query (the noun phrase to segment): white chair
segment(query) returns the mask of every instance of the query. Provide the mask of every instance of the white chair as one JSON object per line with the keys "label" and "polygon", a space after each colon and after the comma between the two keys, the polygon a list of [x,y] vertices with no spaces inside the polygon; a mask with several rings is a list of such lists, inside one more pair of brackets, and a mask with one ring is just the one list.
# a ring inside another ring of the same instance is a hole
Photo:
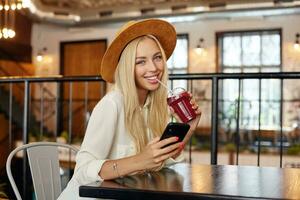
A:
{"label": "white chair", "polygon": [[66,148],[73,151],[76,155],[78,149],[70,145],[66,144],[51,142],[37,142],[35,143],[26,144],[15,149],[10,153],[7,159],[6,165],[6,169],[9,180],[15,194],[18,200],[22,200],[22,199],[11,172],[11,161],[17,152],[24,150],[28,151],[27,152],[35,193],[36,199],[41,200],[52,200],[57,199],[61,192],[61,182],[60,177],[59,168],[58,147]]}

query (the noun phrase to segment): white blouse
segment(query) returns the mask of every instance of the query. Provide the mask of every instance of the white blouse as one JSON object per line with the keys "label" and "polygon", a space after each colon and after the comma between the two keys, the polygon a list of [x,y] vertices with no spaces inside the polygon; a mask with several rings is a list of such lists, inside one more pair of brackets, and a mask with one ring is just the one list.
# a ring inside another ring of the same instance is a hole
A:
{"label": "white blouse", "polygon": [[[90,118],[83,142],[79,151],[76,157],[76,164],[73,176],[67,186],[58,199],[89,199],[87,198],[79,198],[79,186],[82,185],[98,181],[104,181],[99,175],[99,172],[103,164],[106,160],[117,159],[135,155],[136,153],[134,142],[130,135],[126,130],[125,125],[123,97],[122,93],[116,89],[115,89],[104,96],[101,100],[95,107]],[[165,167],[175,163],[184,161],[184,157],[182,154],[175,159],[170,158],[165,163]],[[147,117],[149,106],[148,98],[142,110],[145,117]],[[148,129],[147,131],[149,139],[153,139]]]}

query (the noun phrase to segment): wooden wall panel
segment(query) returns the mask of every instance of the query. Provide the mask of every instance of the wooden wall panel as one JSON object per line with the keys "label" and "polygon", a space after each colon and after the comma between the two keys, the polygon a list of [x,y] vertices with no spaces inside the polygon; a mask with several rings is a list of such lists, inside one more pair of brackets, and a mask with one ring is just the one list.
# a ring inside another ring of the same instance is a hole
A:
{"label": "wooden wall panel", "polygon": [[8,120],[6,120],[3,114],[0,114],[0,128],[1,126],[0,133],[0,165],[0,169],[4,169],[5,167],[6,160],[8,156],[9,151],[8,132]]}
{"label": "wooden wall panel", "polygon": [[[61,63],[61,71],[63,76],[92,76],[99,75],[100,71],[100,65],[101,61],[106,49],[106,40],[97,40],[95,41],[69,42],[61,43]],[[86,121],[85,104],[85,88],[86,86],[84,82],[73,82],[72,85],[72,98],[73,102],[72,111],[72,129],[73,135],[81,137],[84,134],[86,126],[85,121]],[[90,112],[95,105],[103,95],[100,91],[105,91],[105,85],[98,82],[89,82],[87,90],[88,105],[87,106]],[[68,102],[69,102],[70,89],[70,85],[67,83],[63,85],[63,91],[62,96],[64,100],[64,103],[62,107],[63,119],[62,129],[68,132],[69,128],[69,122],[68,118],[69,108]]]}
{"label": "wooden wall panel", "polygon": [[16,31],[16,35],[14,38],[5,40],[4,39],[0,39],[0,59],[21,61],[26,62],[32,63],[31,55],[32,53],[31,42],[31,34],[32,24],[31,20],[27,17],[21,14],[17,11],[15,22]]}

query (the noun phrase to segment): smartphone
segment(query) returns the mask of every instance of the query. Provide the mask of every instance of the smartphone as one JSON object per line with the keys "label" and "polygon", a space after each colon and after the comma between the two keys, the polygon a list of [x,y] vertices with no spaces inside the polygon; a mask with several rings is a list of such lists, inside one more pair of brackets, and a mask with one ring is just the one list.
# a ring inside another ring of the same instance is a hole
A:
{"label": "smartphone", "polygon": [[[161,140],[171,137],[177,136],[180,139],[176,142],[180,142],[182,141],[189,130],[190,129],[190,125],[185,123],[182,123],[170,122],[166,127],[160,139]],[[164,147],[168,146],[175,143],[171,143],[165,146]]]}

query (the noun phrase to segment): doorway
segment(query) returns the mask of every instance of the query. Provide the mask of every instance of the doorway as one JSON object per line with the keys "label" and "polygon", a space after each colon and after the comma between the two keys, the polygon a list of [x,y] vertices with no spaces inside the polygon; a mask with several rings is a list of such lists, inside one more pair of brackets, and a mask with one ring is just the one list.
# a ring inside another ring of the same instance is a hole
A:
{"label": "doorway", "polygon": [[[60,94],[61,102],[59,110],[60,110],[59,118],[58,133],[64,132],[72,142],[76,142],[74,140],[83,138],[88,120],[93,108],[101,98],[105,95],[106,87],[105,82],[95,81],[97,82],[85,81],[81,81],[79,82],[64,82],[60,87]],[[101,61],[107,47],[107,40],[90,40],[88,41],[61,42],[60,47],[60,53],[61,63],[60,74],[64,76],[100,76],[100,67]],[[72,136],[68,136],[70,132]]]}

